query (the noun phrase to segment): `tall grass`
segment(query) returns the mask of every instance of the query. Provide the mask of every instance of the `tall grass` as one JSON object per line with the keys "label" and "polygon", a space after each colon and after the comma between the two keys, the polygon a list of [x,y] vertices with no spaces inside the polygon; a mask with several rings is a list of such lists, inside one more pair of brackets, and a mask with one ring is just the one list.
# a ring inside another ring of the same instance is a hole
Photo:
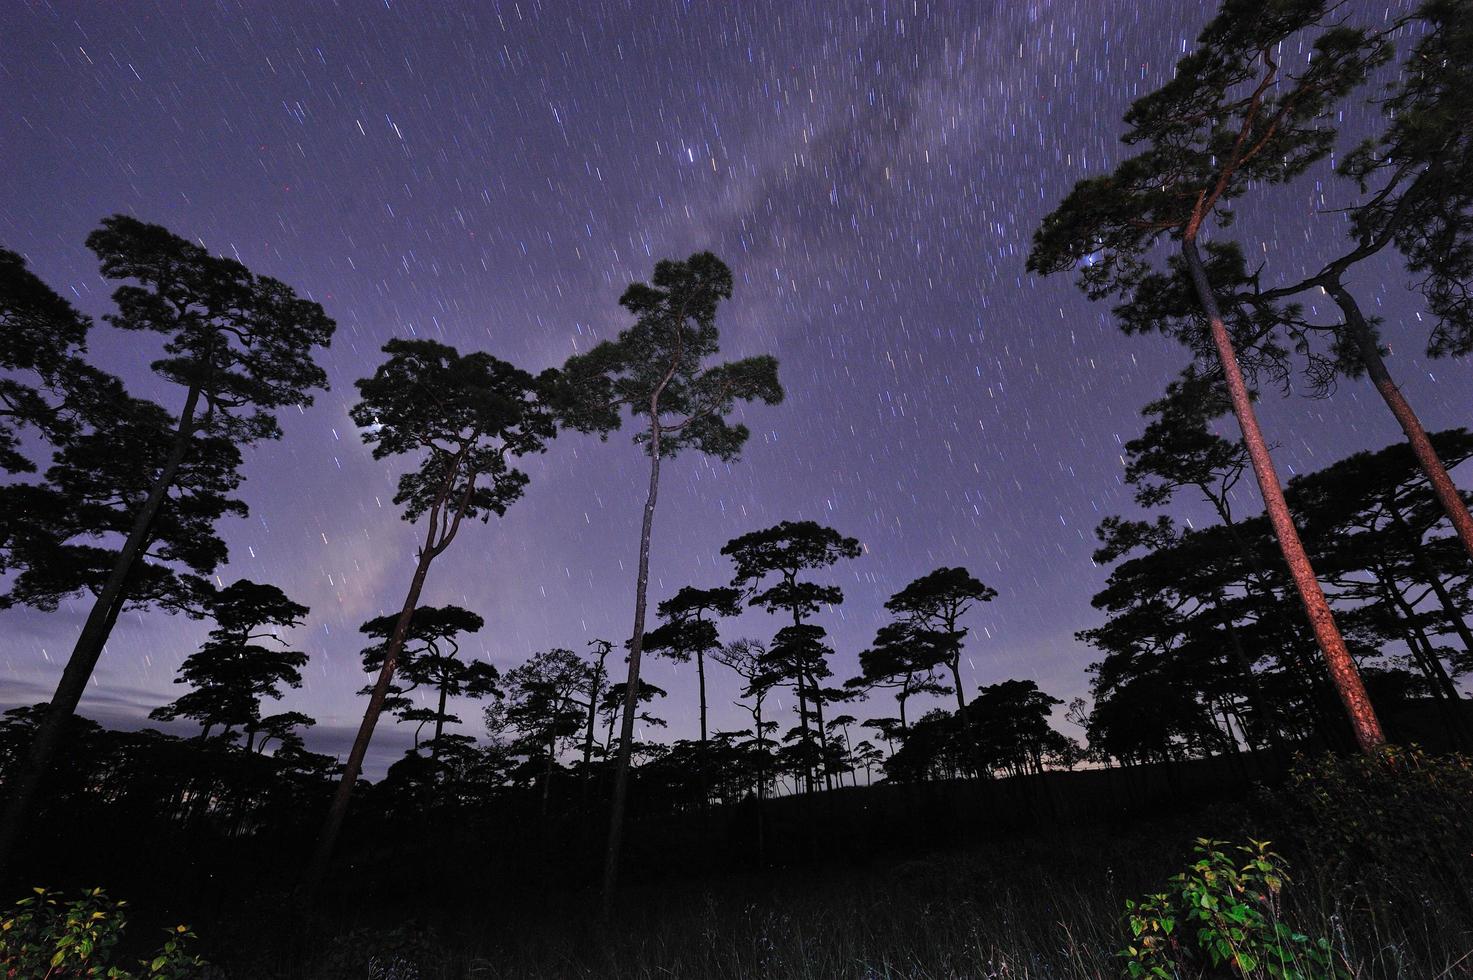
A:
{"label": "tall grass", "polygon": [[[1190,857],[1186,830],[1160,826],[1120,836],[1000,841],[992,847],[846,871],[800,871],[770,879],[745,878],[643,887],[627,892],[614,921],[604,926],[584,914],[576,897],[558,908],[485,913],[465,906],[434,932],[404,919],[390,929],[388,943],[372,929],[340,935],[312,959],[261,965],[270,975],[294,978],[379,977],[402,980],[575,978],[729,980],[830,980],[959,980],[963,978],[1106,978],[1120,975],[1124,901],[1160,887]],[[1444,876],[1406,866],[1393,890],[1373,893],[1317,868],[1302,851],[1284,895],[1283,915],[1297,930],[1328,938],[1354,977],[1432,980],[1473,976],[1473,925]]]}

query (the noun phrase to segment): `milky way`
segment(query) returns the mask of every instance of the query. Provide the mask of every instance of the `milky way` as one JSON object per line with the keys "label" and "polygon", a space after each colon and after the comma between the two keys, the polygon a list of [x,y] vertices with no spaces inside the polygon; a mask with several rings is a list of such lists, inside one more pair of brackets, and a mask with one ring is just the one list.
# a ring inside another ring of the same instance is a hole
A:
{"label": "milky way", "polygon": [[[493,353],[534,371],[557,363],[624,325],[617,295],[661,259],[711,248],[735,268],[737,293],[720,320],[728,353],[778,355],[787,402],[744,412],[753,435],[741,462],[724,466],[691,454],[666,465],[652,557],[651,601],[731,577],[717,550],[731,536],[784,519],[813,518],[861,539],[866,554],[832,571],[847,600],[819,617],[836,645],[835,674],[850,677],[892,591],[939,564],[964,564],[1000,594],[970,617],[968,685],[1026,676],[1063,699],[1086,691],[1090,653],[1072,634],[1098,621],[1088,601],[1106,574],[1090,562],[1094,527],[1105,514],[1133,512],[1119,454],[1140,429],[1138,411],[1187,360],[1169,341],[1125,337],[1063,277],[1040,281],[1022,268],[1032,230],[1074,181],[1118,160],[1120,118],[1129,101],[1159,85],[1212,10],[1183,0],[1052,0],[930,4],[751,2],[392,3],[7,3],[0,11],[0,240],[88,313],[105,313],[111,289],[81,242],[102,216],[120,211],[163,224],[319,300],[340,326],[325,363],[333,386],[309,410],[284,414],[285,439],[250,452],[244,495],[252,514],[223,528],[232,553],[219,578],[274,582],[313,611],[293,640],[313,655],[305,687],[286,702],[320,719],[308,743],[335,752],[361,713],[358,623],[401,604],[417,537],[390,505],[397,464],[373,462],[348,417],[355,379],[373,371],[383,341],[408,334]],[[628,637],[645,462],[624,431],[606,443],[565,435],[528,466],[532,486],[504,518],[465,533],[433,568],[424,601],[467,605],[488,619],[467,649],[505,668],[539,649]],[[81,713],[131,725],[178,692],[169,682],[205,626],[149,611],[119,621]],[[1397,438],[1398,430],[1367,384],[1347,380],[1329,401],[1265,393],[1264,419],[1285,476]],[[1470,364],[1425,361],[1419,302],[1391,257],[1356,280],[1385,322],[1393,369],[1431,429],[1469,423]],[[1239,234],[1287,273],[1317,265],[1343,242],[1343,220],[1327,213],[1351,192],[1326,165],[1246,213]],[[76,600],[57,613],[6,612],[0,637],[0,705],[47,698],[87,607]],[[147,372],[153,348],[99,325],[92,354],[139,393],[179,402]],[[695,733],[694,671],[656,660],[646,675],[669,690],[670,735]],[[712,701],[716,729],[745,725],[731,680],[718,673]],[[778,625],[755,611],[723,626],[725,636],[769,637]],[[371,773],[404,748],[409,733],[381,724]],[[1357,102],[1346,111],[1347,139],[1369,133],[1378,111]],[[1410,5],[1356,7],[1374,24]],[[850,709],[861,718],[891,711],[875,702]]]}

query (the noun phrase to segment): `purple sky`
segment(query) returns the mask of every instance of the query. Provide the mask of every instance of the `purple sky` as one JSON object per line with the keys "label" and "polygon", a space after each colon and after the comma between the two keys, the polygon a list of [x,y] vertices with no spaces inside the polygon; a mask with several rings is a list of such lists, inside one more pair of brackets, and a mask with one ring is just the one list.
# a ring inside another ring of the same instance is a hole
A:
{"label": "purple sky", "polygon": [[[744,414],[753,435],[743,460],[729,467],[686,455],[665,467],[652,559],[652,605],[682,585],[716,586],[731,576],[718,548],[732,536],[784,519],[812,518],[861,539],[867,553],[830,574],[848,599],[820,617],[837,649],[835,675],[850,677],[891,593],[938,564],[963,564],[1001,594],[971,616],[967,684],[1029,677],[1060,698],[1086,693],[1089,652],[1072,634],[1098,621],[1088,601],[1105,576],[1089,559],[1099,518],[1133,510],[1121,481],[1121,444],[1140,433],[1139,410],[1187,360],[1166,340],[1126,338],[1064,278],[1040,281],[1022,269],[1032,230],[1074,181],[1116,161],[1120,117],[1128,101],[1161,83],[1211,8],[1173,0],[1007,0],[951,3],[625,2],[9,3],[0,9],[0,241],[88,313],[106,312],[110,290],[82,241],[102,216],[121,210],[167,226],[319,300],[340,325],[325,362],[333,387],[309,410],[284,416],[285,439],[250,452],[244,495],[252,515],[224,527],[232,557],[219,576],[273,582],[313,610],[294,642],[312,654],[305,687],[283,702],[320,719],[309,745],[337,752],[362,715],[359,623],[401,605],[417,536],[389,504],[399,466],[371,461],[348,417],[354,379],[371,372],[387,338],[414,334],[493,353],[535,372],[621,328],[618,294],[660,259],[711,248],[736,270],[736,294],[720,321],[729,354],[777,354],[788,401]],[[623,432],[606,443],[565,435],[528,466],[532,486],[504,519],[469,528],[432,570],[424,602],[464,604],[488,620],[467,649],[505,669],[537,650],[628,637],[645,461]],[[206,626],[147,612],[120,620],[81,711],[128,725],[179,692],[169,681]],[[1399,432],[1368,384],[1349,381],[1328,401],[1266,393],[1262,414],[1284,476],[1395,440]],[[1394,260],[1361,271],[1356,286],[1385,323],[1393,370],[1431,429],[1469,423],[1469,363],[1425,361],[1419,303]],[[1324,167],[1247,213],[1237,232],[1287,277],[1330,256],[1343,242],[1341,219],[1316,212],[1342,204],[1351,190]],[[46,699],[87,609],[80,600],[51,615],[9,611],[0,634],[0,706]],[[152,348],[99,326],[93,357],[172,407],[180,400],[147,373]],[[695,734],[694,670],[656,660],[645,675],[672,693],[660,710],[680,738]],[[732,680],[714,669],[713,726],[745,725]],[[403,749],[409,733],[385,719],[369,761],[372,776]],[[756,611],[724,626],[724,635],[768,638],[778,625]],[[1375,111],[1356,106],[1346,114],[1352,135],[1367,133]],[[850,709],[862,718],[891,711],[876,702]],[[1387,5],[1358,4],[1367,17],[1383,18]],[[463,731],[483,733],[474,708]]]}

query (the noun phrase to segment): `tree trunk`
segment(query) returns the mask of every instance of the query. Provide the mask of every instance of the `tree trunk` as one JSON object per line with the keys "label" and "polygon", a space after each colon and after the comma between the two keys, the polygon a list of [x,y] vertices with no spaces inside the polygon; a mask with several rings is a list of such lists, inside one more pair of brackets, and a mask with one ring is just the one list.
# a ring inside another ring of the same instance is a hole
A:
{"label": "tree trunk", "polygon": [[406,598],[398,618],[368,704],[324,824],[320,832],[305,883],[309,892],[315,892],[322,882],[337,838],[373,732],[384,705],[398,658],[406,642],[410,622],[415,609],[430,565],[436,553],[431,546],[436,523],[432,518],[425,546],[421,552]]}
{"label": "tree trunk", "polygon": [[804,671],[799,666],[795,686],[802,741],[805,749],[803,785],[805,792],[813,792],[816,788],[809,751],[813,746],[808,719],[807,700]]}
{"label": "tree trunk", "polygon": [[1375,337],[1354,299],[1336,276],[1332,276],[1324,285],[1345,316],[1346,324],[1370,379],[1404,432],[1419,466],[1431,484],[1432,489],[1469,556],[1473,560],[1473,518],[1431,442],[1418,417],[1391,377]]}
{"label": "tree trunk", "polygon": [[442,679],[442,683],[439,688],[438,708],[431,751],[431,762],[437,762],[440,752],[447,697],[447,689]]}
{"label": "tree trunk", "polygon": [[813,701],[816,717],[820,751],[819,762],[826,790],[832,791],[833,787],[833,780],[829,764],[828,741],[823,712],[822,690],[815,678],[808,678],[809,686],[813,692]]}
{"label": "tree trunk", "polygon": [[979,779],[984,778],[984,767],[982,763],[980,746],[973,730],[972,721],[966,710],[965,696],[960,676],[960,653],[956,659],[947,663],[953,678],[958,706],[958,716],[961,722],[963,737],[970,754],[974,776]]}
{"label": "tree trunk", "polygon": [[0,879],[5,874],[35,798],[43,774],[49,766],[90,679],[126,597],[125,588],[135,566],[145,553],[152,529],[191,442],[195,428],[194,420],[201,394],[199,387],[190,387],[180,416],[172,447],[142,506],[135,516],[130,532],[103,586],[95,600],[47,710],[39,724],[23,763],[7,787],[8,798],[0,817]]}
{"label": "tree trunk", "polygon": [[757,774],[757,850],[759,865],[765,860],[765,829],[766,767],[765,742],[763,731],[762,710],[763,701],[762,696],[758,694],[754,713],[757,735],[757,746],[759,754],[759,766]]}
{"label": "tree trunk", "polygon": [[639,674],[645,623],[650,545],[659,484],[661,437],[657,392],[651,401],[650,474],[642,525],[637,574],[634,625],[629,649],[627,683],[621,728],[621,740],[616,764],[611,805],[610,824],[602,886],[602,912],[605,919],[609,917],[617,881],[635,717],[637,711]]}
{"label": "tree trunk", "polygon": [[699,703],[700,719],[700,740],[703,751],[707,746],[708,732],[707,714],[708,714],[703,651],[696,650],[696,659],[698,670]]}
{"label": "tree trunk", "polygon": [[607,651],[598,660],[592,675],[592,680],[589,696],[589,706],[588,719],[583,753],[584,783],[586,789],[590,776],[591,756],[595,733],[596,716],[598,700],[601,690],[605,659]]}
{"label": "tree trunk", "polygon": [[[1231,616],[1226,616],[1224,622],[1230,641],[1230,650],[1234,666],[1242,673],[1247,683],[1247,694],[1250,704],[1259,717],[1267,740],[1280,758],[1284,758],[1282,744],[1276,718],[1271,714],[1260,683],[1244,648],[1241,637]],[[1238,716],[1245,740],[1253,751],[1253,745],[1247,727]],[[1226,597],[1224,592],[1219,589],[1218,598],[1219,607],[1225,604]]]}
{"label": "tree trunk", "polygon": [[[806,675],[801,663],[795,661],[797,707],[799,716],[801,735],[806,755],[810,755],[813,744],[809,723],[808,705],[805,682]],[[816,780],[809,759],[804,758],[804,791],[810,793],[816,790]],[[793,622],[795,627],[799,627],[803,624],[799,609],[796,605],[792,607]],[[796,573],[786,576],[789,586],[796,585]]]}
{"label": "tree trunk", "polygon": [[1233,345],[1207,278],[1195,237],[1195,225],[1182,236],[1182,251],[1210,329],[1232,403],[1264,502],[1266,512],[1336,689],[1349,718],[1359,747],[1363,753],[1372,753],[1386,742],[1380,724],[1293,522],[1266,442],[1261,431]]}
{"label": "tree trunk", "polygon": [[541,796],[540,812],[543,819],[547,815],[550,797],[550,784],[552,776],[556,749],[556,733],[550,735]]}

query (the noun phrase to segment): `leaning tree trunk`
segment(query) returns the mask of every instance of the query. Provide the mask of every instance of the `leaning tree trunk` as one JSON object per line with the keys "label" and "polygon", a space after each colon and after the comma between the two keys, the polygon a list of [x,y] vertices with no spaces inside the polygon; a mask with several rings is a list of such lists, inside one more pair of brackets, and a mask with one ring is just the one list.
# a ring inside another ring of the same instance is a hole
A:
{"label": "leaning tree trunk", "polygon": [[447,507],[466,449],[463,448],[451,464],[434,503],[426,516],[426,535],[404,604],[385,652],[385,656],[338,787],[318,839],[315,851],[304,883],[308,893],[315,892],[322,882],[371,738],[386,701],[397,661],[407,641],[409,626],[431,564],[453,541],[473,495],[480,471],[467,471],[465,485],[447,528],[442,529],[443,508]]}
{"label": "leaning tree trunk", "polygon": [[1473,559],[1473,517],[1446,469],[1418,417],[1393,380],[1385,363],[1375,336],[1353,297],[1335,275],[1324,286],[1344,314],[1347,326],[1369,378],[1404,432],[1418,464],[1428,479],[1437,498],[1470,558]]}
{"label": "leaning tree trunk", "polygon": [[125,590],[133,570],[143,556],[154,525],[193,438],[195,415],[201,394],[199,387],[190,387],[181,413],[171,450],[134,520],[127,538],[103,586],[95,600],[47,710],[42,717],[25,758],[13,780],[7,784],[7,800],[0,818],[0,878],[4,875],[28,817],[42,777],[54,757],[63,734],[78,705],[126,598]]}
{"label": "leaning tree trunk", "polygon": [[[406,642],[411,619],[435,554],[428,539],[421,553],[411,583],[388,646],[368,704],[324,824],[320,832],[306,881],[309,892],[316,890],[322,883],[374,730],[384,706],[397,662]],[[434,534],[434,521],[430,521],[430,536]]]}
{"label": "leaning tree trunk", "polygon": [[1235,416],[1239,422],[1270,523],[1329,670],[1330,676],[1349,718],[1359,749],[1369,754],[1386,742],[1380,724],[1293,522],[1266,442],[1262,434],[1232,341],[1211,288],[1197,245],[1194,223],[1182,237],[1182,252],[1220,360]]}
{"label": "leaning tree trunk", "polygon": [[635,719],[638,701],[639,673],[644,635],[651,536],[658,491],[661,453],[661,433],[657,391],[651,400],[651,421],[649,450],[651,462],[646,504],[644,509],[638,563],[634,625],[629,649],[627,682],[621,727],[621,738],[614,775],[609,830],[602,886],[602,913],[606,919],[610,913],[617,880]]}

